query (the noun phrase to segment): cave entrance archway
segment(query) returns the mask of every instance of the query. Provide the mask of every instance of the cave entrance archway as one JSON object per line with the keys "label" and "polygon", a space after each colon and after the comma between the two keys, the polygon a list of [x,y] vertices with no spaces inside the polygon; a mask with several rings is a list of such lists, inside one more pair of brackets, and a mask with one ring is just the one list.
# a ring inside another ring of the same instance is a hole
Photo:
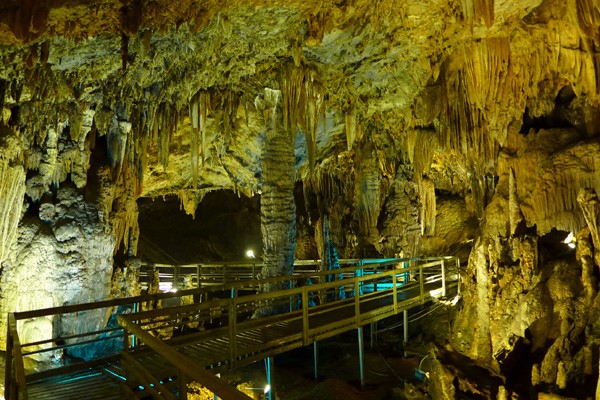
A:
{"label": "cave entrance archway", "polygon": [[230,190],[217,190],[208,193],[198,206],[194,217],[185,213],[181,207],[179,198],[175,196],[166,196],[162,198],[142,198],[138,200],[139,214],[140,238],[138,246],[138,255],[141,259],[149,262],[173,264],[183,264],[213,261],[238,261],[245,258],[247,249],[252,249],[257,256],[262,253],[262,240],[260,226],[260,200],[258,195],[251,198],[236,194]]}

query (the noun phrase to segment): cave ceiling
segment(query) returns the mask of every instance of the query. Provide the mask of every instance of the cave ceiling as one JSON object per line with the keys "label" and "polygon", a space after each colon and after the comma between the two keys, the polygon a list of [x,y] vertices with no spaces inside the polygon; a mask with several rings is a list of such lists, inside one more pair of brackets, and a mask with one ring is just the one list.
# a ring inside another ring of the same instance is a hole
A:
{"label": "cave ceiling", "polygon": [[[192,214],[206,191],[226,188],[249,196],[262,191],[261,153],[265,142],[262,101],[266,88],[281,91],[284,124],[295,144],[295,178],[309,183],[316,190],[328,190],[326,175],[341,182],[359,178],[361,168],[375,168],[382,194],[400,174],[415,183],[432,182],[436,190],[471,198],[481,219],[485,192],[498,181],[497,176],[517,167],[502,162],[524,151],[513,146],[534,141],[518,139],[529,130],[524,120],[558,122],[567,140],[544,154],[547,158],[576,142],[596,141],[600,64],[600,5],[597,0],[543,1],[444,0],[420,1],[320,0],[286,1],[106,0],[90,2],[81,0],[4,0],[0,6],[0,161],[4,162],[3,192],[18,197],[17,185],[31,201],[39,201],[50,188],[68,181],[96,196],[110,218],[122,219],[116,234],[123,233],[132,223],[134,208],[122,205],[141,196],[179,195],[185,210]],[[7,172],[19,164],[27,176]],[[121,187],[107,190],[109,179]],[[564,207],[577,207],[573,196]],[[527,210],[535,210],[536,204],[526,204]],[[5,206],[0,213],[15,213]]]}

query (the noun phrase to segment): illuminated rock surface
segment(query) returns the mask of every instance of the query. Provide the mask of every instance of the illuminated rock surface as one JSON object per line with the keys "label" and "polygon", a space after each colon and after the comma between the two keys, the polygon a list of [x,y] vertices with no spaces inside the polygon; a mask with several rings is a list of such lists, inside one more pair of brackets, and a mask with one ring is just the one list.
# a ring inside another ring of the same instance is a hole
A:
{"label": "illuminated rock surface", "polygon": [[[459,254],[468,265],[462,271],[463,299],[449,339],[454,348],[502,377],[503,387],[487,389],[485,396],[521,394],[532,384],[539,390],[579,398],[591,397],[598,376],[600,243],[598,201],[600,190],[600,5],[597,0],[545,1],[462,0],[458,1],[199,1],[119,1],[7,0],[0,3],[0,248],[2,313],[110,297],[126,258],[137,253],[140,237],[137,200],[177,195],[185,212],[194,216],[209,192],[224,190],[249,198],[261,196],[263,253],[279,272],[287,272],[297,238],[297,254],[320,256],[333,244],[341,257]],[[216,246],[204,253],[221,259],[233,247]],[[277,111],[267,104],[266,93],[278,93]],[[30,327],[32,338],[55,326]],[[576,239],[574,249],[564,242],[570,232]],[[469,391],[463,376],[456,391]],[[268,126],[274,117],[279,127]]]}

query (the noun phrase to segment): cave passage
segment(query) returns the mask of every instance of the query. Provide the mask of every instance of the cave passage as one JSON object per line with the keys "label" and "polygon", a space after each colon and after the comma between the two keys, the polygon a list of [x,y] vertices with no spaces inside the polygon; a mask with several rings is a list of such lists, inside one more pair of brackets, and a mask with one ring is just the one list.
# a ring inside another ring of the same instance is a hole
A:
{"label": "cave passage", "polygon": [[241,260],[245,258],[247,250],[252,249],[258,256],[262,250],[262,242],[260,228],[259,196],[249,198],[242,195],[239,196],[230,190],[217,190],[207,194],[198,207],[194,217],[185,213],[180,207],[180,200],[174,196],[154,199],[142,198],[138,200],[139,211],[140,239],[137,253],[141,259],[148,262],[181,264],[214,261],[226,261]]}

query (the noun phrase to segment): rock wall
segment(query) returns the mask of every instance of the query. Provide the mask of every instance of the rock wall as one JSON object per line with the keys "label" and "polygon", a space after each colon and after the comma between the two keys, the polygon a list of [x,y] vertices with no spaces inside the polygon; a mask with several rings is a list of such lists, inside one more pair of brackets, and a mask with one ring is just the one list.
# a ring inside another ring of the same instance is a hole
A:
{"label": "rock wall", "polygon": [[[506,391],[522,392],[528,386],[540,391],[559,389],[566,395],[580,396],[576,386],[593,382],[598,378],[593,355],[600,343],[598,332],[598,264],[594,265],[594,255],[597,251],[577,199],[579,192],[582,204],[595,204],[593,194],[598,188],[596,169],[596,141],[585,141],[577,132],[553,129],[531,132],[526,136],[516,134],[511,140],[522,141],[512,152],[509,145],[499,161],[499,180],[495,195],[486,209],[482,234],[474,244],[467,267],[461,276],[464,291],[462,309],[454,325],[454,346],[462,352],[506,376]],[[570,231],[575,238],[574,242],[565,242]]]}
{"label": "rock wall", "polygon": [[[111,231],[95,206],[86,202],[76,188],[67,186],[56,190],[54,198],[43,198],[39,207],[39,216],[27,215],[21,222],[18,229],[18,239],[11,249],[10,255],[3,265],[0,296],[0,309],[4,317],[7,312],[22,311],[101,300],[109,297],[113,272],[113,254],[115,241]],[[23,321],[20,327],[21,339],[24,343],[77,332],[101,329],[107,321],[108,316],[103,312],[97,315],[74,316],[59,320],[51,317]]]}

